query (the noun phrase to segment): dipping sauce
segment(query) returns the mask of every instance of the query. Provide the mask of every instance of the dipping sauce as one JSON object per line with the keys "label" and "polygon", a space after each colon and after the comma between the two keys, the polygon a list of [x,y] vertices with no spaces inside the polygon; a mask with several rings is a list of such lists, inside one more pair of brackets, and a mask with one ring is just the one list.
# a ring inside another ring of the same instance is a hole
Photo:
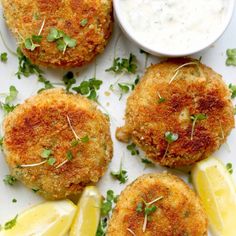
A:
{"label": "dipping sauce", "polygon": [[157,51],[163,51],[168,52],[171,54],[181,54],[184,52],[189,51],[193,52],[201,47],[202,44],[203,48],[207,42],[211,43],[220,32],[225,22],[228,11],[229,0],[120,0],[120,5],[124,20],[126,20],[127,28],[133,36],[139,42],[147,47]]}

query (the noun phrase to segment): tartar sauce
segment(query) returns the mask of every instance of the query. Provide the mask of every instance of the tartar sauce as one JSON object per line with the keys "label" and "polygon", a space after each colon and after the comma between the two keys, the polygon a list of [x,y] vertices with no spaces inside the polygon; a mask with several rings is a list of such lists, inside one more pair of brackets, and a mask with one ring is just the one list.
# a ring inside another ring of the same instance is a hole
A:
{"label": "tartar sauce", "polygon": [[121,8],[123,16],[127,23],[127,27],[134,37],[141,43],[154,50],[169,52],[172,54],[176,54],[188,51],[193,51],[199,48],[200,45],[204,45],[214,39],[221,29],[223,23],[227,14],[229,0],[120,0]]}

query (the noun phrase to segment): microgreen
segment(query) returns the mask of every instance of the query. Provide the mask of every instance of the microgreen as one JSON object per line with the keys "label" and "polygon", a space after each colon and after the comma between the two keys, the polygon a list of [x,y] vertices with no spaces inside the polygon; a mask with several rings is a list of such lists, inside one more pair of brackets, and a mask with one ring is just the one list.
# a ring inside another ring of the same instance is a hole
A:
{"label": "microgreen", "polygon": [[95,101],[97,101],[98,97],[97,92],[98,89],[99,91],[101,84],[102,86],[102,81],[95,78],[92,78],[87,81],[83,81],[78,87],[73,87],[72,89],[78,93],[85,96],[89,99]]}
{"label": "microgreen", "polygon": [[106,70],[106,72],[110,72],[119,73],[123,72],[128,73],[135,74],[137,70],[137,60],[136,56],[131,53],[129,56],[129,58],[121,58],[119,57],[114,59],[113,64],[111,67]]}
{"label": "microgreen", "polygon": [[49,33],[47,37],[47,41],[50,42],[56,42],[57,48],[60,51],[64,54],[67,48],[72,48],[76,47],[77,43],[77,41],[69,36],[65,34],[66,33],[62,31],[55,28],[51,28]]}
{"label": "microgreen", "polygon": [[50,157],[52,153],[52,150],[50,149],[44,149],[41,153],[40,157],[41,155],[41,157],[46,159]]}
{"label": "microgreen", "polygon": [[0,58],[1,62],[7,62],[8,58],[8,56],[6,52],[0,54]]}
{"label": "microgreen", "polygon": [[191,140],[193,140],[194,132],[194,131],[196,124],[197,121],[201,121],[207,119],[207,116],[205,114],[199,113],[200,114],[193,115],[191,116],[191,120],[193,121],[192,125],[191,136]]}
{"label": "microgreen", "polygon": [[167,147],[165,151],[165,153],[163,157],[164,158],[165,158],[169,150],[169,148],[170,144],[177,141],[179,137],[179,135],[175,133],[173,133],[169,131],[167,131],[164,136],[165,137],[165,141],[168,143]]}
{"label": "microgreen", "polygon": [[3,139],[5,138],[1,137],[0,138],[0,146],[1,150],[3,146]]}
{"label": "microgreen", "polygon": [[155,166],[155,164],[149,160],[144,158],[142,158],[141,161],[143,164],[150,166]]}
{"label": "microgreen", "polygon": [[70,71],[66,73],[63,77],[63,81],[66,87],[66,90],[69,91],[72,86],[72,85],[76,83],[76,78],[75,80],[74,73]]}
{"label": "microgreen", "polygon": [[50,81],[46,80],[42,74],[39,74],[38,77],[38,82],[40,82],[44,84],[44,88],[41,89],[37,92],[39,93],[45,90],[49,89],[54,88],[54,87]]}
{"label": "microgreen", "polygon": [[236,66],[236,48],[232,49],[228,49],[226,52],[227,56],[226,65],[228,66],[232,66],[230,65],[235,66]]}
{"label": "microgreen", "polygon": [[71,151],[69,151],[71,150],[67,151],[66,156],[67,160],[70,161],[73,159],[73,155]]}
{"label": "microgreen", "polygon": [[16,86],[10,86],[9,90],[9,94],[5,97],[5,103],[1,103],[0,101],[0,107],[5,113],[6,114],[10,113],[11,112],[15,109],[16,106],[11,104],[9,103],[11,103],[17,98],[18,92],[16,88],[14,87]]}
{"label": "microgreen", "polygon": [[229,83],[229,88],[231,93],[231,97],[233,100],[236,96],[236,85],[230,84]]}
{"label": "microgreen", "polygon": [[17,202],[17,199],[13,198],[15,199],[12,199],[12,202],[15,203]]}
{"label": "microgreen", "polygon": [[5,99],[5,103],[8,104],[12,102],[17,98],[18,92],[16,88],[14,87],[16,86],[10,86],[9,90],[9,94]]}
{"label": "microgreen", "polygon": [[138,213],[143,213],[144,215],[144,220],[143,227],[142,229],[144,233],[146,230],[148,219],[148,217],[152,214],[157,210],[157,206],[153,205],[155,203],[163,199],[162,195],[161,197],[159,197],[148,203],[147,202],[143,200],[137,204],[136,211]]}
{"label": "microgreen", "polygon": [[129,150],[130,151],[132,156],[137,155],[139,155],[139,150],[137,149],[135,144],[134,143],[130,143],[132,144],[127,145],[127,150]]}
{"label": "microgreen", "polygon": [[15,216],[15,217],[4,224],[4,229],[7,230],[12,229],[16,224],[18,215]]}
{"label": "microgreen", "polygon": [[83,143],[88,143],[90,139],[89,138],[87,135],[83,137],[82,136],[81,141]]}
{"label": "microgreen", "polygon": [[115,196],[113,191],[108,189],[106,199],[103,200],[101,208],[101,217],[96,234],[96,236],[105,236],[106,234],[107,224],[107,220],[110,216],[113,206],[113,204],[117,202],[117,200],[118,196]]}
{"label": "microgreen", "polygon": [[85,18],[81,20],[80,23],[81,26],[84,27],[88,24],[88,19]]}
{"label": "microgreen", "polygon": [[127,171],[122,168],[122,162],[120,165],[119,171],[116,172],[114,171],[111,172],[111,176],[120,181],[120,184],[123,184],[127,182],[128,180]]}
{"label": "microgreen", "polygon": [[24,44],[25,48],[31,51],[33,51],[38,47],[39,47],[41,46],[37,43],[41,43],[42,39],[42,36],[38,35],[33,35],[32,37],[28,38],[27,37],[24,41]]}
{"label": "microgreen", "polygon": [[227,171],[231,174],[233,174],[233,167],[232,163],[227,163],[226,166]]}
{"label": "microgreen", "polygon": [[14,176],[10,175],[6,175],[4,179],[3,178],[3,182],[7,185],[13,186],[17,181],[17,180]]}

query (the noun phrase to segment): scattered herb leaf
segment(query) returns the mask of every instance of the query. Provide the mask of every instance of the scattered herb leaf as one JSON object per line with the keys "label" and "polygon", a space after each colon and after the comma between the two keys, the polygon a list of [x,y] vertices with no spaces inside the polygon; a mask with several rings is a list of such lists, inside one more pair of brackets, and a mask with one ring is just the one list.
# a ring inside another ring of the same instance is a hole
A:
{"label": "scattered herb leaf", "polygon": [[17,180],[14,176],[10,175],[6,175],[4,179],[3,180],[5,184],[12,186],[17,182]]}
{"label": "scattered herb leaf", "polygon": [[17,214],[14,218],[9,221],[5,223],[4,228],[6,230],[12,229],[16,224],[18,215]]}
{"label": "scattered herb leaf", "polygon": [[236,96],[236,85],[229,84],[229,88],[231,92],[231,97],[233,100]]}
{"label": "scattered herb leaf", "polygon": [[1,62],[7,62],[8,58],[8,56],[6,52],[0,54],[0,58]]}
{"label": "scattered herb leaf", "polygon": [[234,49],[228,49],[226,53],[227,55],[226,65],[229,66],[236,66],[236,48]]}
{"label": "scattered herb leaf", "polygon": [[134,143],[130,143],[132,144],[127,145],[127,150],[128,150],[132,153],[130,154],[134,156],[135,155],[139,155],[139,150],[137,149],[135,144]]}
{"label": "scattered herb leaf", "polygon": [[230,174],[233,174],[233,167],[232,163],[227,163],[226,166],[226,168]]}
{"label": "scattered herb leaf", "polygon": [[76,78],[75,80],[74,73],[70,71],[66,73],[63,77],[63,81],[66,86],[66,90],[69,91],[72,86],[72,85],[76,83]]}
{"label": "scattered herb leaf", "polygon": [[201,121],[207,119],[207,116],[205,114],[199,113],[200,114],[193,115],[191,116],[191,120],[193,121],[192,125],[191,136],[191,140],[193,140],[194,132],[194,131],[196,124],[197,121]]}

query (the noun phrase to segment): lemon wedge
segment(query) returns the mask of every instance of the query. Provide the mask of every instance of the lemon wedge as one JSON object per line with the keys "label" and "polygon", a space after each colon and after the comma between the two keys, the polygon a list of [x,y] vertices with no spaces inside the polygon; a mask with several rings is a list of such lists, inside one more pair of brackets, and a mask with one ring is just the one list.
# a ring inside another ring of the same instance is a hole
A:
{"label": "lemon wedge", "polygon": [[87,186],[89,187],[86,187],[79,201],[78,206],[77,212],[74,220],[72,226],[69,236],[95,236],[99,222],[100,218],[100,211],[102,199],[102,197],[96,187],[91,186]]}
{"label": "lemon wedge", "polygon": [[0,236],[60,236],[64,236],[68,231],[71,225],[74,216],[76,212],[76,206],[71,201],[67,200],[62,200],[64,201],[47,202],[36,206],[24,212],[18,216],[15,226],[11,229],[5,230],[4,229],[0,232]]}
{"label": "lemon wedge", "polygon": [[211,157],[211,158],[200,162],[193,168],[192,175],[193,183],[197,192],[201,199],[207,213],[212,231],[217,235],[226,236],[235,236],[236,214],[236,190],[235,185],[232,178],[226,169],[223,163],[217,159]]}

